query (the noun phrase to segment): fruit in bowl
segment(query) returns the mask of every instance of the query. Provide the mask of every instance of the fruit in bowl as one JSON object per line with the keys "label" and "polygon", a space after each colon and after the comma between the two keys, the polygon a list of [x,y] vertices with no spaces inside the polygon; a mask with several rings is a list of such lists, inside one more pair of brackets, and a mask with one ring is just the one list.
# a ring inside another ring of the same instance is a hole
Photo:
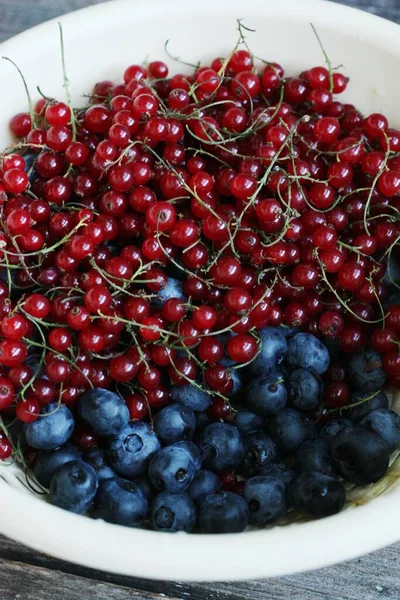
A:
{"label": "fruit in bowl", "polygon": [[[396,155],[382,145],[390,128],[379,113],[365,119],[355,108],[331,96],[334,82],[348,83],[336,70],[319,66],[284,74],[277,63],[260,64],[248,48],[240,48],[191,72],[169,78],[165,64],[134,65],[126,70],[124,83],[100,82],[86,105],[45,98],[35,108],[35,116],[21,114],[11,122],[14,133],[24,136],[8,151],[3,174],[5,229],[5,298],[13,304],[5,317],[3,355],[5,397],[15,394],[4,413],[4,448],[43,481],[52,504],[97,518],[80,522],[150,527],[160,531],[235,532],[309,516],[320,517],[336,513],[355,498],[347,483],[375,483],[375,494],[389,486],[395,470],[389,466],[398,445],[398,425],[387,383],[396,386],[396,288],[383,282],[388,257],[390,274],[395,270],[395,236],[386,255],[383,240],[391,237],[396,219],[385,211],[395,205],[396,195],[390,196],[386,173],[396,173]],[[384,126],[377,137],[369,125],[376,120]],[[27,230],[40,247],[25,245]],[[270,90],[265,81],[278,76],[277,88]],[[371,172],[366,159],[381,159]],[[277,528],[261,534],[273,536]]]}
{"label": "fruit in bowl", "polygon": [[[168,532],[232,533],[277,522],[294,510],[319,518],[340,512],[346,503],[344,483],[369,484],[385,478],[392,454],[400,448],[400,416],[391,410],[383,388],[388,380],[396,387],[400,371],[397,346],[399,305],[386,302],[392,282],[386,275],[388,263],[397,265],[397,196],[400,180],[397,157],[400,135],[379,112],[363,117],[355,107],[335,99],[349,84],[346,76],[328,66],[314,66],[290,78],[279,63],[264,62],[261,67],[244,38],[245,26],[238,20],[239,40],[232,52],[187,74],[169,75],[168,66],[161,60],[126,67],[121,82],[101,81],[95,85],[87,108],[75,109],[71,104],[42,96],[30,113],[17,113],[9,123],[16,142],[3,153],[1,181],[3,222],[2,245],[3,280],[0,355],[3,385],[3,460],[13,455],[48,489],[50,504],[126,526],[148,526]],[[335,430],[334,420],[347,414],[350,419]],[[247,423],[238,426],[234,416],[242,411]],[[346,354],[346,361],[330,362],[339,351]],[[90,438],[75,433],[82,425]],[[371,332],[372,348],[364,346]]]}

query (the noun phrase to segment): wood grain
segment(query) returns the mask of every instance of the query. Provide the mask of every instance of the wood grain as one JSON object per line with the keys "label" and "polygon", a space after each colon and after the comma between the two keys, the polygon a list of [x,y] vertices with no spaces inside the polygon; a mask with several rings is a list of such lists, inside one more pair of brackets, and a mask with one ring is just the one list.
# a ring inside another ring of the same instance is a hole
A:
{"label": "wood grain", "polygon": [[[388,600],[400,600],[400,578],[399,574],[400,544],[345,564],[300,575],[268,580],[214,584],[205,583],[191,584],[175,582],[160,582],[119,576],[78,566],[43,555],[0,536],[0,600],[156,600],[166,597],[177,600]],[[104,0],[0,0],[0,42],[40,22],[82,7],[100,3]],[[364,9],[400,23],[400,0],[346,0],[342,3]]]}
{"label": "wood grain", "polygon": [[[385,549],[362,558],[340,565],[304,574],[269,580],[228,583],[193,583],[163,582],[120,576],[81,567],[41,554],[5,538],[0,539],[0,599],[4,600],[30,600],[28,593],[16,599],[14,591],[16,577],[21,573],[30,581],[37,600],[55,600],[54,590],[63,589],[62,600],[80,600],[83,592],[83,600],[90,600],[92,596],[86,596],[86,590],[100,583],[114,586],[106,589],[108,600],[126,600],[126,590],[133,590],[140,595],[131,597],[154,599],[162,594],[175,600],[337,600],[398,600],[400,596],[400,579],[398,571],[398,564],[400,556],[400,544]],[[37,596],[38,584],[47,588],[47,596],[43,590],[41,595]],[[102,600],[103,588],[99,588],[98,597]],[[25,587],[25,582],[20,581],[20,585]],[[45,581],[49,581],[48,587]]]}

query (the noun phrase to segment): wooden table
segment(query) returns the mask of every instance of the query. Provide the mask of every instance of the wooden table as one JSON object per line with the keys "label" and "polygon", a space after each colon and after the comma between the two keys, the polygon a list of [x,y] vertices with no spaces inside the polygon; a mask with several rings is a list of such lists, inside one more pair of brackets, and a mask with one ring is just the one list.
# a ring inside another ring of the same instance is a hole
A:
{"label": "wooden table", "polygon": [[[195,584],[160,582],[117,576],[80,567],[40,554],[0,536],[0,600],[97,600],[160,599],[165,597],[182,600],[349,600],[400,600],[400,577],[399,572],[400,544],[342,565],[305,574],[264,581],[251,581],[240,583],[210,584]],[[0,0],[0,41],[43,21],[56,16],[88,5],[99,4],[103,0]],[[345,0],[347,4],[362,8],[400,22],[400,0]]]}

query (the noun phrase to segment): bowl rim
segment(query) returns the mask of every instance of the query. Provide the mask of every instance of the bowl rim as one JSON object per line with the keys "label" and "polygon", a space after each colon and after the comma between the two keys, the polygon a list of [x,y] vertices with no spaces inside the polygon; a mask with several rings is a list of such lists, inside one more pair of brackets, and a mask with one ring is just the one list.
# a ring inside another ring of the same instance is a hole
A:
{"label": "bowl rim", "polygon": [[[399,488],[369,503],[321,520],[237,534],[215,535],[162,534],[142,529],[132,529],[90,519],[66,512],[10,486],[0,479],[0,531],[18,541],[62,559],[105,571],[154,579],[193,581],[222,581],[287,575],[334,564],[389,545],[400,539],[400,512],[393,509],[400,496]],[[291,19],[312,20],[317,27],[320,22],[329,30],[339,25],[344,32],[354,33],[354,19],[363,32],[362,38],[400,57],[400,29],[398,25],[379,17],[353,8],[323,0],[282,0],[278,3],[273,0],[247,0],[245,12],[264,13],[286,16]],[[117,14],[123,10],[142,16],[149,15],[149,0],[114,0],[98,5],[87,7],[41,24],[0,44],[1,55],[12,55],[21,49],[35,43],[40,34],[42,47],[50,47],[53,41],[52,35],[46,36],[59,21],[65,26],[65,35],[75,36],[82,27],[82,18],[91,15],[91,29],[96,19],[106,19],[117,24]],[[191,14],[219,11],[225,6],[237,6],[240,15],[242,0],[204,0],[190,6]],[[185,0],[151,0],[151,15],[175,12],[180,13],[188,9]],[[284,560],[284,550],[290,546],[290,562]],[[337,535],[341,531],[346,531],[346,538]]]}

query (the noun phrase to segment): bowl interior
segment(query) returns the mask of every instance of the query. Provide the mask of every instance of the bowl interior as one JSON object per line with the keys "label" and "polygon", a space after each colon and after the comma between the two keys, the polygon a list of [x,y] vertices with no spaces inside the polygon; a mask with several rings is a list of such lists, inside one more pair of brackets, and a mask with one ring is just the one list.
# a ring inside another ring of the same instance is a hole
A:
{"label": "bowl interior", "polygon": [[[383,111],[393,123],[398,120],[396,94],[398,87],[397,79],[394,74],[398,68],[400,41],[381,34],[383,29],[397,27],[380,19],[325,2],[315,0],[295,3],[291,0],[277,3],[266,0],[251,0],[244,5],[236,0],[229,2],[222,0],[191,3],[190,8],[180,0],[173,0],[167,3],[152,2],[151,11],[147,2],[110,2],[63,18],[67,70],[74,103],[82,106],[87,103],[82,94],[89,93],[95,81],[106,79],[119,80],[126,66],[132,63],[158,59],[166,60],[173,72],[188,72],[189,68],[168,57],[165,51],[165,42],[169,40],[168,48],[171,54],[189,63],[205,63],[216,56],[225,56],[231,51],[238,39],[237,18],[255,32],[245,32],[247,41],[256,56],[281,63],[290,76],[316,64],[324,64],[324,58],[309,22],[313,23],[334,66],[343,65],[343,72],[352,79],[343,100],[350,101],[365,112]],[[38,98],[37,85],[46,96],[64,97],[60,45],[58,28],[53,20],[40,34],[37,28],[4,44],[1,55],[11,57],[23,71],[33,98]],[[3,89],[12,90],[12,94],[2,94],[0,100],[1,127],[0,132],[0,146],[8,141],[6,122],[16,111],[26,110],[27,102],[24,88],[14,67],[8,61],[0,61],[0,78]]]}
{"label": "bowl interior", "polygon": [[[173,72],[191,70],[166,56],[164,45],[169,38],[169,51],[188,62],[206,62],[217,56],[227,56],[238,39],[236,19],[242,17],[244,25],[256,31],[246,33],[247,41],[255,54],[265,59],[281,63],[289,76],[325,61],[310,25],[312,21],[334,66],[340,65],[351,81],[343,100],[353,103],[364,112],[384,112],[395,126],[400,123],[397,104],[398,81],[396,76],[400,65],[400,28],[379,19],[335,4],[314,0],[280,0],[248,0],[245,4],[237,0],[204,0],[200,3],[172,0],[168,2],[119,0],[85,10],[62,18],[67,69],[74,104],[83,106],[88,103],[82,94],[90,92],[94,82],[105,79],[120,80],[122,72],[129,64],[157,59],[165,60]],[[363,507],[321,521],[233,536],[168,536],[140,530],[130,530],[65,513],[16,490],[0,481],[0,530],[5,533],[49,553],[90,566],[126,574],[170,579],[217,580],[280,575],[337,562],[377,548],[400,538],[400,514],[395,505],[399,498],[399,491],[393,491]],[[46,96],[64,98],[58,25],[53,21],[19,36],[1,46],[1,55],[11,57],[23,72],[34,100],[38,99],[37,84]],[[27,98],[17,72],[9,62],[0,60],[0,79],[4,93],[0,95],[0,146],[4,148],[11,140],[7,125],[9,118],[16,112],[27,109]],[[396,512],[389,524],[385,515]],[[343,542],[343,531],[347,531],[346,545]],[[32,510],[37,518],[32,522]]]}

